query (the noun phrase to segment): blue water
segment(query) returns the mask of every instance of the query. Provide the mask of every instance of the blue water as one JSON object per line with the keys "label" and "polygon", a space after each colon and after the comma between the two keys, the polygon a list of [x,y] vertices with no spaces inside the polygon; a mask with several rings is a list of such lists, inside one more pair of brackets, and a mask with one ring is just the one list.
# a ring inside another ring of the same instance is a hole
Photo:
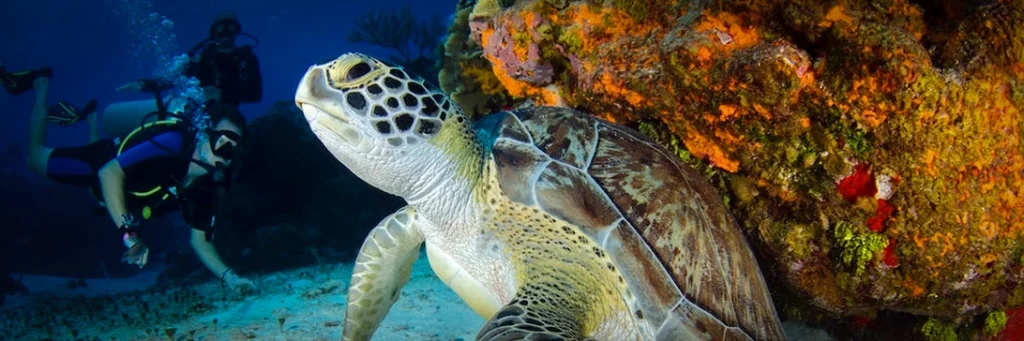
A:
{"label": "blue water", "polygon": [[[254,51],[260,61],[264,87],[262,103],[242,104],[240,110],[251,120],[265,113],[273,102],[291,100],[300,77],[311,64],[327,60],[347,51],[357,51],[385,56],[391,51],[368,44],[352,44],[345,37],[354,29],[357,16],[370,10],[414,6],[416,14],[425,18],[431,15],[449,16],[455,10],[455,2],[438,0],[424,1],[398,0],[366,2],[359,1],[119,0],[0,1],[0,61],[9,71],[49,66],[56,72],[50,84],[49,101],[66,100],[81,106],[90,99],[98,99],[100,110],[114,102],[149,98],[144,94],[114,91],[117,86],[153,74],[159,58],[179,56],[205,37],[216,14],[228,10],[236,13],[246,33],[256,36],[261,43]],[[113,224],[105,216],[92,214],[96,202],[79,188],[53,184],[29,172],[25,164],[29,114],[34,98],[32,91],[16,97],[0,91],[0,171],[5,177],[4,191],[0,191],[0,219],[3,223],[3,263],[7,269],[53,275],[86,276],[100,275],[97,259],[116,263],[121,252],[118,239],[108,236]],[[51,146],[71,146],[85,143],[88,135],[86,123],[66,128],[50,125],[47,144]],[[187,246],[187,229],[153,229],[153,242]],[[250,44],[251,40],[239,36],[238,44]]]}
{"label": "blue water", "polygon": [[[412,5],[424,17],[434,14],[449,15],[454,11],[455,2],[435,0],[420,1],[396,0],[366,2],[358,1],[314,1],[132,0],[3,1],[0,5],[0,61],[10,70],[50,65],[56,72],[49,92],[53,100],[64,99],[83,104],[90,98],[98,99],[101,107],[115,101],[139,98],[138,94],[116,93],[114,89],[125,82],[150,75],[155,62],[151,54],[134,52],[166,49],[163,42],[145,41],[154,30],[151,25],[138,24],[154,13],[173,22],[173,53],[179,55],[204,38],[215,15],[224,10],[234,11],[240,19],[244,31],[258,37],[261,43],[255,51],[260,60],[264,79],[264,97],[262,103],[242,105],[241,109],[250,119],[264,112],[273,101],[290,99],[302,74],[310,64],[334,57],[345,51],[357,50],[373,54],[389,55],[390,51],[367,44],[353,44],[346,41],[346,35],[355,28],[354,21],[363,11]],[[0,126],[0,151],[13,141],[21,143],[27,139],[27,122],[32,96],[13,97],[0,93],[0,109],[6,124]],[[51,134],[53,144],[79,144],[87,134],[83,125]],[[149,8],[152,10],[132,13],[131,8]],[[244,44],[249,41],[241,36],[237,43]]]}

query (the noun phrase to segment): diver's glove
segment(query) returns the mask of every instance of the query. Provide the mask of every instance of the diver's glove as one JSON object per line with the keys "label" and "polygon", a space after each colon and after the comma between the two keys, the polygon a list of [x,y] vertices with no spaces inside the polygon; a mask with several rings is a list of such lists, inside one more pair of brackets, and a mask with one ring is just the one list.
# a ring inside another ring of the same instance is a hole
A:
{"label": "diver's glove", "polygon": [[138,265],[141,269],[148,261],[149,249],[138,236],[137,231],[139,223],[131,213],[126,213],[121,216],[122,222],[118,230],[122,235],[122,240],[128,250],[122,255],[122,261],[129,264],[133,264]]}
{"label": "diver's glove", "polygon": [[222,284],[223,284],[234,290],[242,292],[251,291],[256,289],[255,284],[251,281],[245,278],[239,276],[230,268],[228,268],[222,273],[221,278]]}
{"label": "diver's glove", "polygon": [[174,84],[166,80],[149,78],[144,78],[136,81],[127,83],[117,88],[117,91],[138,91],[156,93],[174,88]]}
{"label": "diver's glove", "polygon": [[67,101],[59,101],[54,105],[48,108],[47,116],[49,121],[64,126],[70,126],[86,118],[91,114],[97,110],[97,101],[94,99],[88,102],[84,108],[79,109]]}

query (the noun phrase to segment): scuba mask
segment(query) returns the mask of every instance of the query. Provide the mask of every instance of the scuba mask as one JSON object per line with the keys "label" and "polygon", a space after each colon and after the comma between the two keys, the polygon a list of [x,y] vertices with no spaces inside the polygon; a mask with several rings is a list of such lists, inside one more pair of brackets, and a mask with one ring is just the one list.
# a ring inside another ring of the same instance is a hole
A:
{"label": "scuba mask", "polygon": [[222,158],[224,162],[215,162],[210,168],[209,164],[201,163],[200,165],[207,169],[211,176],[214,184],[223,185],[226,183],[228,176],[228,167],[225,163],[232,160],[236,154],[237,149],[242,137],[236,132],[228,130],[216,130],[208,128],[205,131],[208,136],[207,140],[211,149],[212,154]]}
{"label": "scuba mask", "polygon": [[224,18],[216,21],[211,25],[208,37],[198,43],[189,50],[187,54],[190,58],[195,56],[199,52],[209,46],[220,44],[218,42],[226,39],[232,41],[239,35],[247,37],[253,40],[256,44],[248,45],[251,49],[257,47],[260,43],[256,37],[241,31],[241,25],[237,20],[230,18]]}
{"label": "scuba mask", "polygon": [[240,23],[234,20],[230,19],[224,19],[216,22],[211,26],[210,31],[210,37],[215,38],[233,38],[241,33],[241,28]]}
{"label": "scuba mask", "polygon": [[209,40],[219,47],[229,48],[233,47],[235,38],[241,31],[240,23],[232,19],[223,19],[217,21],[211,26]]}
{"label": "scuba mask", "polygon": [[241,140],[241,136],[237,132],[226,130],[219,130],[207,129],[208,141],[213,154],[226,160],[230,160],[234,157],[238,144]]}

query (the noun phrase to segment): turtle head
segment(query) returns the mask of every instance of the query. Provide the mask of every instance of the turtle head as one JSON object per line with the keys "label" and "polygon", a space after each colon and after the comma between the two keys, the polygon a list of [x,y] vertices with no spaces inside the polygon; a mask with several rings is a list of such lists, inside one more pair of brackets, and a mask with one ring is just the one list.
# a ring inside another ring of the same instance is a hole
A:
{"label": "turtle head", "polygon": [[350,170],[365,181],[389,193],[405,197],[424,190],[416,186],[441,172],[438,161],[445,151],[437,146],[446,143],[432,143],[444,138],[451,130],[465,131],[468,123],[461,109],[443,93],[425,83],[421,78],[413,76],[398,66],[390,65],[364,54],[347,53],[331,61],[309,67],[298,86],[295,97],[296,105],[301,109],[313,132],[331,153]]}

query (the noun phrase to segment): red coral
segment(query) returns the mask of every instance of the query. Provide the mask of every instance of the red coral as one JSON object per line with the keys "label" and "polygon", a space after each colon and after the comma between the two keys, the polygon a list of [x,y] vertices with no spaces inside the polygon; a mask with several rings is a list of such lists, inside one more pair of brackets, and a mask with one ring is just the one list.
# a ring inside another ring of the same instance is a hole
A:
{"label": "red coral", "polygon": [[890,267],[895,267],[898,263],[898,258],[896,257],[895,250],[897,243],[894,239],[890,238],[886,247],[884,250],[883,263]]}
{"label": "red coral", "polygon": [[1008,311],[1007,312],[1007,323],[1004,329],[1000,333],[997,338],[997,340],[1005,341],[1018,340],[1024,340],[1024,307],[1019,307]]}
{"label": "red coral", "polygon": [[855,165],[853,174],[841,179],[838,185],[838,190],[846,200],[854,200],[859,197],[864,196],[873,196],[877,191],[873,174],[870,172],[868,164],[862,163]]}
{"label": "red coral", "polygon": [[895,209],[887,200],[883,199],[878,199],[876,213],[873,217],[868,219],[867,224],[870,229],[875,232],[880,232],[885,228],[884,224],[887,219],[894,213]]}

